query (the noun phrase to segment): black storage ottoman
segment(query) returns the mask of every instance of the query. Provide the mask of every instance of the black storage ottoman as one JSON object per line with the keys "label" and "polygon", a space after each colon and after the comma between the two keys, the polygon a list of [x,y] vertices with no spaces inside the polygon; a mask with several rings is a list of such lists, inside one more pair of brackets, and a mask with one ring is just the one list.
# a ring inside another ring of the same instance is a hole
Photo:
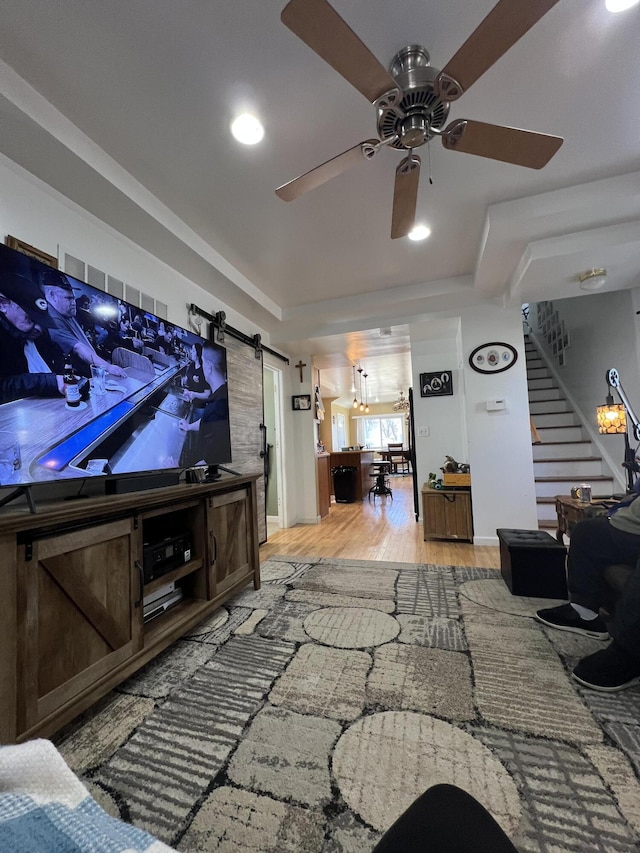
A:
{"label": "black storage ottoman", "polygon": [[503,579],[513,595],[557,599],[568,599],[565,570],[566,548],[547,532],[539,530],[509,529],[500,528],[496,531],[499,540],[501,572]]}

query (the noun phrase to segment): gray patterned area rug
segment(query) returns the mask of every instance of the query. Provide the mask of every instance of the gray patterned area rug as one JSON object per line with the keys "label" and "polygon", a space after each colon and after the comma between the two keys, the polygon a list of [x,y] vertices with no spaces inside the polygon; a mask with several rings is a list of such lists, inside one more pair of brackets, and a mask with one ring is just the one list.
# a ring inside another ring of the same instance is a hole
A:
{"label": "gray patterned area rug", "polygon": [[617,853],[640,850],[640,687],[610,695],[582,689],[569,675],[577,660],[602,645],[571,634],[549,630],[530,617],[540,602],[512,597],[494,570],[321,558],[303,562],[276,556],[262,565],[263,588],[245,590],[56,738],[59,750],[104,809],[146,830],[180,851],[243,853],[368,853],[394,819],[421,793],[435,783],[450,782],[467,790],[488,808],[522,853]]}

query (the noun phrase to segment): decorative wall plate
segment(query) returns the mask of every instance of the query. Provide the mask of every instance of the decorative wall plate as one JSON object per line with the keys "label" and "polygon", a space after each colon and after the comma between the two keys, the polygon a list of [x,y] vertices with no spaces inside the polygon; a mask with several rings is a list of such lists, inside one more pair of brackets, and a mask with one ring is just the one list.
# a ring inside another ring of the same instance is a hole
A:
{"label": "decorative wall plate", "polygon": [[480,373],[487,374],[503,372],[513,366],[517,360],[518,354],[516,350],[512,345],[502,342],[489,342],[475,348],[469,356],[469,363],[472,368]]}

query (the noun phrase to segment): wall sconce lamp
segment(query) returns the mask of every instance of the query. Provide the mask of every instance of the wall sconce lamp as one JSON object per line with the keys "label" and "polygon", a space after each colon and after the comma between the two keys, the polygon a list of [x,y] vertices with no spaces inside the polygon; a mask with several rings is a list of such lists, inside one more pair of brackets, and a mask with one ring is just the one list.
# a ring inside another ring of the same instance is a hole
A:
{"label": "wall sconce lamp", "polygon": [[601,289],[607,283],[607,270],[602,268],[595,268],[579,274],[578,279],[580,283],[580,289],[587,291],[593,291]]}
{"label": "wall sconce lamp", "polygon": [[[621,384],[617,369],[613,368],[606,372],[608,391],[605,404],[597,407],[596,412],[597,416],[598,430],[600,434],[624,434],[624,460],[622,464],[627,474],[627,489],[629,493],[633,491],[634,473],[640,472],[640,466],[636,460],[636,451],[630,447],[629,436],[629,420],[631,424],[635,440],[640,442],[640,423],[629,403],[627,396]],[[615,404],[612,393],[612,388],[615,388],[623,404]]]}

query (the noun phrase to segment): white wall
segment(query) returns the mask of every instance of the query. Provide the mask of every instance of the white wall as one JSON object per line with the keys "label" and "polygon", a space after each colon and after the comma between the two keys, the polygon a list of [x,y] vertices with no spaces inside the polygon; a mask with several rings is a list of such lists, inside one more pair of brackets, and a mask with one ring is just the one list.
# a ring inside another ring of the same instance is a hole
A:
{"label": "white wall", "polygon": [[[467,462],[471,465],[474,543],[480,545],[497,545],[496,528],[537,529],[537,520],[523,334],[519,309],[489,305],[470,309],[457,318],[439,320],[410,327],[418,483],[420,489],[430,471],[438,473],[446,455],[451,455],[459,462]],[[512,345],[518,350],[518,360],[509,370],[494,374],[479,374],[469,366],[468,357],[475,347],[491,341],[501,341]],[[453,371],[454,396],[439,398],[420,398],[419,373],[442,369]],[[507,401],[506,411],[487,412],[486,400],[503,398]],[[420,426],[428,426],[429,437],[418,437]]]}
{"label": "white wall", "polygon": [[[434,399],[416,397],[416,426],[429,425],[431,437],[416,440],[419,486],[425,481],[430,470],[442,466],[446,453],[472,465],[473,505],[476,543],[495,544],[495,527],[536,527],[535,506],[523,349],[519,313],[491,306],[458,318],[436,321],[411,328],[413,387],[419,390],[419,372],[454,368],[454,396]],[[184,326],[188,324],[187,306],[193,302],[207,308],[215,297],[180,274],[4,157],[0,157],[0,229],[57,257],[59,244],[77,257],[167,303],[170,320]],[[285,525],[317,522],[317,503],[314,413],[291,411],[291,393],[313,393],[312,359],[309,353],[291,356],[289,368],[284,370],[284,430],[286,480]],[[517,346],[521,356],[515,367],[503,374],[488,377],[473,373],[465,360],[477,344],[492,340],[505,340]],[[217,300],[217,309],[226,310],[228,323],[250,334],[261,333],[266,343],[269,335]],[[509,398],[509,410],[504,414],[487,414],[482,401],[495,395]],[[294,365],[300,357],[306,365],[303,384]]]}
{"label": "white wall", "polygon": [[[164,302],[168,307],[168,320],[188,328],[188,305],[193,302],[209,312],[214,299],[213,295],[189,280],[118,232],[111,228],[5,157],[0,154],[0,240],[9,234],[58,258],[59,245],[74,256]],[[216,299],[216,310],[225,310],[229,324],[251,335],[259,332],[267,343],[268,334]]]}
{"label": "white wall", "polygon": [[[442,477],[440,470],[444,463],[446,455],[450,455],[459,462],[468,462],[464,401],[464,393],[460,347],[460,318],[453,318],[410,326],[411,362],[413,388],[417,480],[419,490],[426,482],[431,471]],[[420,373],[437,371],[452,372],[453,396],[423,398],[420,394]],[[420,428],[428,428],[429,436],[420,436]]]}
{"label": "white wall", "polygon": [[[503,309],[488,305],[475,308],[463,315],[461,324],[466,416],[472,483],[474,538],[475,544],[497,544],[496,529],[500,527],[534,529],[538,528],[533,468],[524,346],[520,309],[514,308]],[[492,374],[481,374],[469,367],[468,356],[478,345],[495,341],[508,343],[516,348],[519,356],[514,366],[503,372]],[[503,411],[487,411],[486,400],[505,399],[508,407]]]}
{"label": "white wall", "polygon": [[[290,393],[285,399],[285,407],[288,411],[292,428],[290,434],[293,440],[288,442],[287,459],[290,487],[294,499],[295,521],[299,523],[316,524],[320,522],[317,497],[317,464],[316,453],[317,431],[315,420],[315,401],[312,360],[310,353],[297,353],[290,357],[290,365],[288,371],[290,383],[289,387]],[[311,395],[312,407],[310,411],[292,411],[291,395],[307,394]],[[303,379],[301,383],[299,369],[294,366],[301,361],[305,366],[302,371]]]}
{"label": "white wall", "polygon": [[[590,432],[590,436],[617,479],[621,489],[626,488],[626,476],[621,466],[624,455],[624,436],[598,436],[596,421],[596,407],[605,403],[607,391],[605,376],[608,369],[616,367],[632,408],[640,417],[640,376],[638,368],[638,320],[635,313],[640,307],[640,289],[600,293],[594,293],[572,298],[553,301],[553,307],[570,333],[570,347],[564,351],[565,366],[559,368],[558,359],[552,355],[551,347],[535,326],[536,341],[544,351],[576,413]],[[533,306],[529,320],[535,323],[536,311]],[[620,399],[614,389],[614,401],[618,403]]]}

